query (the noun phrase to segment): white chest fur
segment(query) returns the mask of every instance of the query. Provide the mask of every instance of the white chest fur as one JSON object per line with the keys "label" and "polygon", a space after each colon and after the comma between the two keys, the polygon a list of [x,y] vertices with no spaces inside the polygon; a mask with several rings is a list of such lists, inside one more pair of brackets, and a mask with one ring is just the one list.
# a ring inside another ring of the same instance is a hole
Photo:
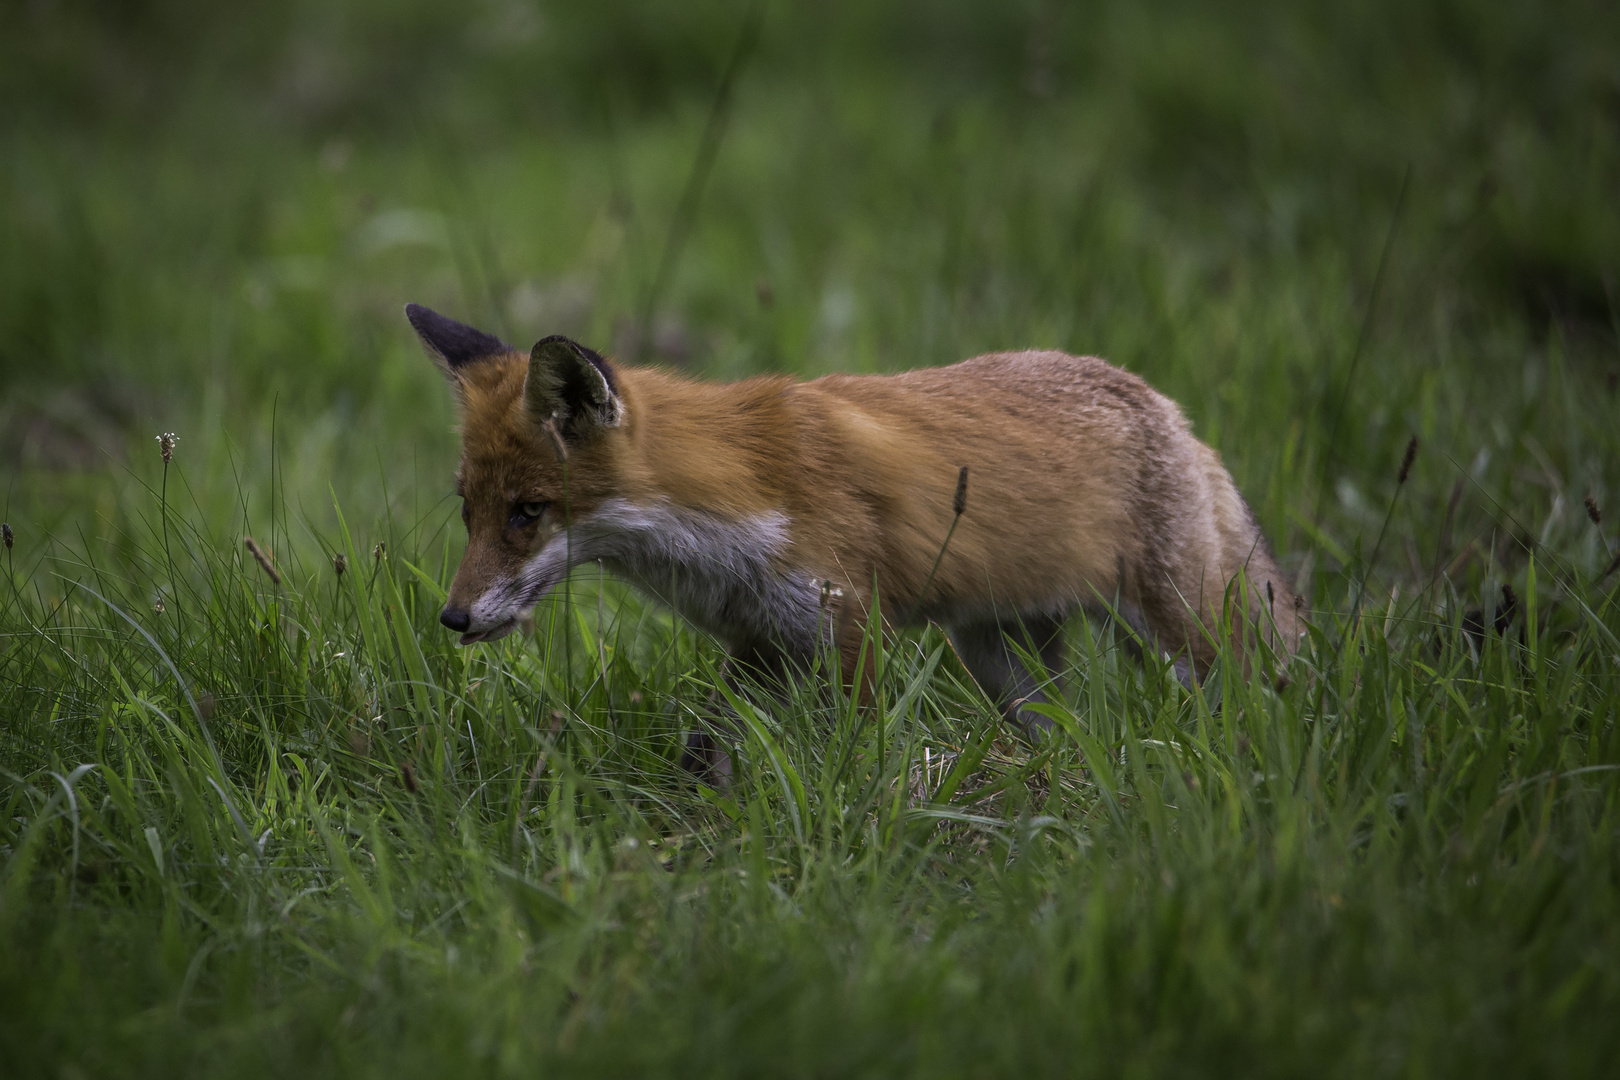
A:
{"label": "white chest fur", "polygon": [[524,574],[532,598],[561,579],[566,567],[600,559],[643,591],[671,605],[684,617],[735,647],[771,642],[799,656],[808,656],[815,646],[819,611],[819,587],[810,575],[784,568],[781,559],[790,544],[787,515],[776,511],[736,520],[679,507],[664,499],[640,504],[612,498],[576,522],[567,535],[557,537],[526,566]]}

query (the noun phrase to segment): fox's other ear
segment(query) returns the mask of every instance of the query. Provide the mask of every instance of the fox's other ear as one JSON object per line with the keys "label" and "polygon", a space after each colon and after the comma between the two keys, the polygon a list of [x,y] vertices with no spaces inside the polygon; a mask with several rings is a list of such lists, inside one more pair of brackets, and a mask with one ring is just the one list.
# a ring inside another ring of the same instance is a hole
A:
{"label": "fox's other ear", "polygon": [[436,363],[453,382],[457,380],[459,369],[476,361],[514,351],[511,346],[495,337],[446,317],[418,304],[406,304],[405,314],[426,350]]}
{"label": "fox's other ear", "polygon": [[556,419],[564,432],[572,437],[583,436],[591,427],[616,427],[622,422],[624,409],[613,370],[607,361],[597,353],[563,336],[557,335],[542,339],[532,348],[524,392],[526,406],[536,420]]}

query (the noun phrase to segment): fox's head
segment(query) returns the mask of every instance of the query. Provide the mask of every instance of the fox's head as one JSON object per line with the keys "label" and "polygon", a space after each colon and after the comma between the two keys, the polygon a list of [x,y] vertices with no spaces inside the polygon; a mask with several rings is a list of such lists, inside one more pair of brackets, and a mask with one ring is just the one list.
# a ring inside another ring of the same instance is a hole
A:
{"label": "fox's head", "polygon": [[490,335],[413,304],[406,307],[407,318],[457,394],[462,412],[462,453],[455,481],[469,542],[439,620],[461,634],[461,644],[494,640],[510,632],[546,590],[561,581],[579,554],[569,550],[567,525],[587,515],[612,493],[609,480],[624,434],[625,406],[613,368],[599,354],[559,335],[540,340],[527,355]]}

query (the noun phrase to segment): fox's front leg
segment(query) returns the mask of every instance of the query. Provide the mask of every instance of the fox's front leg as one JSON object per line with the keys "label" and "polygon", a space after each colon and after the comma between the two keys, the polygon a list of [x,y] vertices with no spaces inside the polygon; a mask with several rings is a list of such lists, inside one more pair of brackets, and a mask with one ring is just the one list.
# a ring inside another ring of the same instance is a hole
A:
{"label": "fox's front leg", "polygon": [[735,698],[746,695],[745,680],[763,684],[774,692],[786,691],[785,680],[791,677],[792,662],[784,651],[773,646],[764,645],[733,650],[722,663],[719,673],[725,692],[718,688],[710,695],[708,706],[709,729],[696,729],[687,734],[680,763],[682,767],[700,780],[718,789],[729,788],[733,770],[731,750],[741,740],[742,728],[727,696]]}
{"label": "fox's front leg", "polygon": [[[780,619],[750,644],[732,648],[719,673],[726,692],[716,689],[709,702],[710,727],[688,733],[680,763],[686,770],[719,788],[728,785],[732,769],[731,749],[741,739],[741,726],[727,699],[745,695],[754,686],[781,700],[786,700],[792,681],[813,671],[821,659],[827,670],[835,653],[841,662],[841,674],[846,690],[859,694],[863,703],[870,702],[875,685],[873,660],[860,657],[866,628],[866,604],[851,586],[824,580],[818,584],[818,603],[779,604],[775,610]],[[798,583],[782,591],[798,593],[802,586]]]}

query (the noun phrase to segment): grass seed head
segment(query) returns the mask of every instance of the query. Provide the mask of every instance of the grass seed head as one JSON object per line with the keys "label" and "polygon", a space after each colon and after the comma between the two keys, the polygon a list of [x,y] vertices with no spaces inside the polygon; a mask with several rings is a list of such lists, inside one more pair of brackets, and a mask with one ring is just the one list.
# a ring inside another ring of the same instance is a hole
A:
{"label": "grass seed head", "polygon": [[278,586],[282,583],[281,576],[274,566],[270,554],[264,549],[251,537],[244,537],[244,543],[246,547],[273,583]]}
{"label": "grass seed head", "polygon": [[155,437],[159,444],[163,464],[168,465],[172,460],[174,449],[179,437],[174,432],[166,432]]}
{"label": "grass seed head", "polygon": [[1589,494],[1585,496],[1584,503],[1587,514],[1594,525],[1601,525],[1602,517],[1601,511],[1592,496]]}
{"label": "grass seed head", "polygon": [[1415,435],[1409,439],[1398,474],[1398,486],[1403,485],[1407,480],[1417,452],[1418,440]]}
{"label": "grass seed head", "polygon": [[386,556],[386,541],[380,541],[375,545],[372,553],[375,561],[380,563]]}
{"label": "grass seed head", "polygon": [[3,538],[4,549],[11,550],[14,545],[14,533],[12,527],[7,523],[0,523],[0,538]]}
{"label": "grass seed head", "polygon": [[401,780],[407,792],[414,795],[420,790],[414,768],[410,762],[406,761],[401,764],[400,769]]}
{"label": "grass seed head", "polygon": [[348,561],[345,554],[340,553],[333,556],[332,562],[337,576],[341,579],[346,572],[348,567]]}
{"label": "grass seed head", "polygon": [[964,465],[960,467],[953,502],[953,512],[956,517],[962,516],[966,510],[967,501],[968,467]]}

